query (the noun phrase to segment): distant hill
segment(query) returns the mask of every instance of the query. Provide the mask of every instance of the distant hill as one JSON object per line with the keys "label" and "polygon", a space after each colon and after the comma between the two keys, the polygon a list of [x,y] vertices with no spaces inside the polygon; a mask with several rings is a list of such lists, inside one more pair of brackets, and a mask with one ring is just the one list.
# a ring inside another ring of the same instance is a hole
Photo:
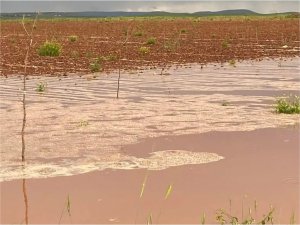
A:
{"label": "distant hill", "polygon": [[[63,18],[92,18],[103,17],[101,18],[110,17],[137,17],[160,16],[180,17],[189,16],[201,17],[206,16],[238,16],[243,15],[247,16],[256,15],[274,15],[276,14],[261,14],[254,12],[250,10],[242,9],[238,9],[234,10],[210,11],[203,11],[192,13],[173,13],[161,11],[145,12],[132,12],[116,11],[108,12],[100,11],[78,12],[43,12],[40,17],[43,18],[58,18],[56,17]],[[34,17],[36,13],[25,12],[23,13],[1,13],[0,18],[8,18],[6,19],[20,18],[24,15],[27,17]],[[284,13],[277,13],[276,15],[281,14],[294,14],[299,16],[299,13],[291,12]]]}

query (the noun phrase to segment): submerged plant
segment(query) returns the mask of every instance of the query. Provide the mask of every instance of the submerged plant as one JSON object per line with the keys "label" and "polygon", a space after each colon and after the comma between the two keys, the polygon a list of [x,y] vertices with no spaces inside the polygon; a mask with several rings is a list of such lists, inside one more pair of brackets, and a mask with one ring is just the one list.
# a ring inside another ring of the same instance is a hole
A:
{"label": "submerged plant", "polygon": [[229,106],[229,102],[225,101],[224,102],[223,101],[221,105],[224,106]]}
{"label": "submerged plant", "polygon": [[39,92],[44,92],[46,89],[46,84],[42,82],[41,82],[37,84],[36,91]]}
{"label": "submerged plant", "polygon": [[38,54],[41,56],[51,56],[49,57],[59,56],[61,54],[61,50],[62,48],[60,44],[56,42],[51,42],[47,41],[41,45],[38,49]]}
{"label": "submerged plant", "polygon": [[276,102],[275,109],[277,113],[290,114],[299,114],[300,112],[300,100],[299,96],[293,95],[291,95],[287,97],[282,97],[277,99]]}

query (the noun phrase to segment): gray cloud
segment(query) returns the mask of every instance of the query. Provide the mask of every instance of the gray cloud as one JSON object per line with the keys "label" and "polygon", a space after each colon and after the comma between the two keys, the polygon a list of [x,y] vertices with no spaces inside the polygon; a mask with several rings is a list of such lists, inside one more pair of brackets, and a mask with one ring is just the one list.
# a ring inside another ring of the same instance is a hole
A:
{"label": "gray cloud", "polygon": [[289,11],[300,11],[299,1],[254,1],[256,0],[249,1],[245,0],[241,1],[226,1],[222,0],[216,1],[167,1],[169,0],[161,1],[78,1],[74,0],[66,1],[49,1],[45,0],[33,1],[17,1],[5,0],[1,2],[1,12],[32,12],[36,11],[47,12],[58,12],[93,11],[157,11],[180,12],[212,11],[217,11],[227,9],[247,9],[262,13],[286,12]]}

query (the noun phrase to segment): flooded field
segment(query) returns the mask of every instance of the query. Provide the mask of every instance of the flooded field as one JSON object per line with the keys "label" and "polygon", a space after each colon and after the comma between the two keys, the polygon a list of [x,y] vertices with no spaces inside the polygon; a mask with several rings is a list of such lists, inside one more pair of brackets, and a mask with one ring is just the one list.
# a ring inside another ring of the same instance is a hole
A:
{"label": "flooded field", "polygon": [[[72,223],[133,223],[136,217],[137,224],[146,222],[147,215],[152,211],[159,223],[182,222],[199,223],[200,212],[213,210],[225,204],[232,197],[237,203],[236,207],[240,213],[243,195],[248,195],[248,205],[258,199],[263,203],[261,209],[266,210],[269,203],[281,206],[278,217],[284,221],[288,220],[293,211],[297,212],[299,206],[298,202],[299,174],[297,167],[299,160],[299,115],[275,114],[274,104],[277,97],[292,94],[299,94],[300,87],[299,68],[299,58],[237,62],[235,66],[227,64],[209,64],[203,67],[194,63],[179,67],[173,66],[162,74],[160,69],[121,72],[119,99],[116,100],[118,72],[110,74],[98,73],[83,76],[37,77],[28,77],[27,83],[26,100],[27,119],[25,136],[26,156],[26,164],[21,163],[21,152],[22,146],[21,131],[23,114],[22,107],[22,76],[1,77],[0,82],[1,107],[0,111],[1,135],[1,157],[0,174],[2,201],[2,223],[20,223],[24,214],[21,179],[28,182],[30,211],[29,220],[36,223],[57,223],[66,195],[71,194],[75,210],[72,214]],[[150,187],[151,192],[144,203],[148,207],[144,208],[137,198],[145,176],[145,170],[154,175]],[[166,188],[169,183],[174,184],[175,197],[159,210],[157,206],[163,197]],[[45,213],[40,214],[38,195],[34,190],[42,190],[50,196],[44,196]],[[42,82],[45,86],[45,92],[36,92],[37,85]],[[137,204],[141,204],[141,211],[136,215]],[[200,193],[196,203],[193,199],[202,187]],[[122,211],[127,204],[136,206]],[[62,222],[70,222],[64,216]],[[104,213],[98,217],[97,210]],[[102,190],[101,194],[97,193],[98,188]]]}
{"label": "flooded field", "polygon": [[[299,122],[299,115],[282,115],[274,113],[274,104],[276,97],[299,93],[299,58],[280,62],[268,61],[238,63],[236,67],[228,66],[210,65],[202,69],[196,65],[192,65],[187,68],[173,68],[166,72],[170,75],[159,75],[159,70],[146,70],[141,73],[122,74],[121,81],[120,98],[116,100],[117,75],[88,75],[80,77],[32,77],[27,80],[26,106],[27,110],[26,141],[26,165],[24,170],[20,162],[21,152],[22,96],[22,77],[1,78],[1,122],[2,126],[1,145],[1,160],[0,177],[1,181],[23,178],[32,178],[79,174],[95,170],[101,170],[109,168],[121,169],[147,168],[156,170],[179,165],[205,163],[221,160],[223,156],[212,153],[193,153],[180,149],[169,149],[157,152],[154,145],[152,155],[148,158],[136,158],[122,153],[122,148],[145,138],[173,135],[192,134],[213,131],[244,131],[262,128],[290,126]],[[45,92],[40,93],[35,90],[39,81],[47,85]]]}

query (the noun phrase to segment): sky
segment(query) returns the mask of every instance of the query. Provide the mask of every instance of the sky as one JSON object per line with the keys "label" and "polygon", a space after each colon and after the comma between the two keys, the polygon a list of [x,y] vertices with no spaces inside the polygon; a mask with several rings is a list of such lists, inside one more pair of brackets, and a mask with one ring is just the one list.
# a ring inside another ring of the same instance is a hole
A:
{"label": "sky", "polygon": [[127,1],[123,0],[119,1],[90,1],[68,0],[62,1],[56,0],[52,1],[44,0],[34,0],[30,1],[20,0],[1,0],[0,4],[2,13],[11,12],[34,12],[38,11],[43,12],[69,12],[92,11],[137,11],[141,12],[154,11],[183,12],[188,12],[190,13],[200,11],[217,11],[229,9],[248,9],[260,13],[272,13],[294,11],[300,12],[300,4],[298,0],[292,0],[288,1],[282,0],[281,1],[269,0],[262,1],[258,0],[243,0],[237,1],[221,0],[217,1],[209,0],[187,1],[174,1],[169,0],[157,1],[141,0]]}

